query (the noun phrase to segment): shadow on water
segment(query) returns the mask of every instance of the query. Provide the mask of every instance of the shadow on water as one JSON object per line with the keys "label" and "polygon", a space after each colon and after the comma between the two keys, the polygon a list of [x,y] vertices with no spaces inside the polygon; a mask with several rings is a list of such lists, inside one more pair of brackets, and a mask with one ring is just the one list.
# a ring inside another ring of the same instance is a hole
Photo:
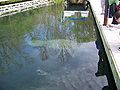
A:
{"label": "shadow on water", "polygon": [[101,89],[104,90],[117,90],[114,79],[111,69],[109,63],[107,56],[105,52],[103,44],[102,44],[100,36],[98,35],[98,31],[97,33],[97,40],[95,41],[96,47],[99,51],[98,52],[99,57],[98,68],[97,72],[95,73],[96,77],[103,76],[105,75],[107,77],[108,85],[109,86],[105,86]]}

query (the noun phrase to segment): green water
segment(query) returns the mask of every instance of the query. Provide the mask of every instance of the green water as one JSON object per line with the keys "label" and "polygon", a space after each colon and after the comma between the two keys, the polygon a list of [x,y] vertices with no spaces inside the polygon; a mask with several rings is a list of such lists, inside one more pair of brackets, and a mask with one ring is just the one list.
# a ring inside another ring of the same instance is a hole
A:
{"label": "green water", "polygon": [[64,18],[64,7],[61,5],[57,6],[53,6],[45,7],[29,11],[6,17],[0,18],[0,90],[102,90],[103,87],[108,85],[107,79],[105,75],[104,76],[96,77],[95,74],[98,69],[98,63],[99,59],[98,50],[95,43],[96,39],[96,30],[92,14],[88,7],[89,15],[86,19],[81,18],[80,11],[76,13],[68,19]]}

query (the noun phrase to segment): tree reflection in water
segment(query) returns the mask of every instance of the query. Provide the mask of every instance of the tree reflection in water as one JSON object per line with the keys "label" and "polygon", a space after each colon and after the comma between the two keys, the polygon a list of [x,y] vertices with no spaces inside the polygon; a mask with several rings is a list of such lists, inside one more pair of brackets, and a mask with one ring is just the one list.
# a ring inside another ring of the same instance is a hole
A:
{"label": "tree reflection in water", "polygon": [[48,55],[47,52],[46,47],[42,46],[43,47],[39,47],[40,51],[40,56],[41,56],[43,61],[48,59]]}
{"label": "tree reflection in water", "polygon": [[[70,60],[68,59],[73,57],[72,56],[66,48],[62,48],[57,51],[59,51],[57,55],[53,57],[59,58],[57,59],[60,59],[61,62],[63,62],[67,60]],[[44,47],[39,47],[40,52],[40,56],[43,61],[46,60],[50,59],[49,58],[48,52],[49,53],[46,48],[47,47],[42,46]]]}
{"label": "tree reflection in water", "polygon": [[72,58],[71,54],[67,51],[68,50],[64,48],[63,50],[63,48],[59,51],[61,51],[58,57],[61,61],[62,62],[67,61],[65,60],[69,60],[69,58]]}
{"label": "tree reflection in water", "polygon": [[[69,45],[74,45],[77,41],[77,43],[88,42],[93,41],[95,37],[95,32],[93,31],[94,27],[93,23],[90,22],[94,19],[93,18],[90,11],[89,15],[89,19],[86,21],[82,21],[76,20],[78,21],[73,21],[65,20],[63,23],[63,17],[62,19],[64,9],[65,8],[60,5],[56,5],[58,6],[53,6],[42,8],[37,9],[29,11],[6,17],[2,18],[0,18],[0,73],[7,72],[13,69],[21,68],[23,67],[25,62],[30,63],[36,62],[35,61],[33,57],[35,56],[33,55],[29,54],[33,52],[30,51],[34,51],[34,48],[29,46],[26,42],[25,40],[27,36],[28,33],[29,35],[29,37],[32,38],[34,37],[39,39],[42,40],[49,40],[62,39],[76,41],[70,44],[64,45],[65,42],[61,42],[61,47],[56,49],[56,51],[55,48],[50,48],[43,45],[44,46],[39,46],[37,47],[40,52],[38,53],[40,56],[42,60],[47,60],[52,57],[59,59],[62,62],[74,56],[74,50],[73,52],[75,46],[71,46]],[[76,13],[77,17],[79,17],[79,14]],[[65,46],[67,46],[68,47],[63,47]],[[53,45],[56,46],[58,45]]]}
{"label": "tree reflection in water", "polygon": [[63,62],[69,59],[70,57],[71,59],[74,55],[74,49],[77,45],[78,44],[74,41],[61,39],[57,39],[55,40],[47,40],[43,41],[39,40],[31,40],[27,42],[31,47],[35,47],[39,48],[40,54],[40,56],[43,61],[49,59],[53,58],[53,57],[57,59],[57,58],[60,59],[61,62]]}

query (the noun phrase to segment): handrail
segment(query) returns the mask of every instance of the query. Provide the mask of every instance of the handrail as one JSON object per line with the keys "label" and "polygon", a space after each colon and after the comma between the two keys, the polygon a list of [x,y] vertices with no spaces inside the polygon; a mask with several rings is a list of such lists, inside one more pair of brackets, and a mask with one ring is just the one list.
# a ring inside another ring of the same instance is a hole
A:
{"label": "handrail", "polygon": [[53,4],[51,0],[32,0],[34,1],[29,1],[18,3],[12,4],[1,6],[0,7],[0,17],[4,17],[5,16],[14,14],[28,10],[37,8],[50,5]]}

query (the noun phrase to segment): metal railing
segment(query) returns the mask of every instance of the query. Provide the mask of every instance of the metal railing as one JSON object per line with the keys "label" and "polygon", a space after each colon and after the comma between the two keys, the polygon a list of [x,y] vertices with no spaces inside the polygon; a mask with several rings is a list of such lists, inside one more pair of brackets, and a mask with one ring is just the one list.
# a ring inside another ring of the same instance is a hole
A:
{"label": "metal railing", "polygon": [[34,1],[29,1],[18,3],[12,4],[1,6],[0,7],[0,17],[4,17],[5,16],[14,14],[28,10],[37,8],[50,5],[54,3],[50,0],[32,0]]}

